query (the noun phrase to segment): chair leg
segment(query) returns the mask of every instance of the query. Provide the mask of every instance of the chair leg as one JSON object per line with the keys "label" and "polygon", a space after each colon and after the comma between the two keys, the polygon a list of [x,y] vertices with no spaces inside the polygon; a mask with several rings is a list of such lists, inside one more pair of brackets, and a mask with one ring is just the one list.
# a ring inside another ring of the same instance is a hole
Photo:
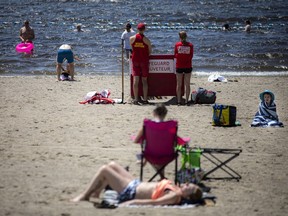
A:
{"label": "chair leg", "polygon": [[176,186],[178,182],[177,176],[178,166],[178,165],[178,153],[175,159],[175,167],[174,178],[175,176],[174,182]]}
{"label": "chair leg", "polygon": [[150,182],[158,175],[162,176],[161,177],[161,178],[165,178],[166,177],[161,175],[161,171],[165,170],[164,169],[167,165],[168,164],[164,165],[159,169],[158,168],[157,172],[147,181]]}
{"label": "chair leg", "polygon": [[143,165],[144,159],[143,158],[143,154],[141,154],[141,161],[140,174],[140,180],[142,183],[143,179],[143,169],[144,163]]}

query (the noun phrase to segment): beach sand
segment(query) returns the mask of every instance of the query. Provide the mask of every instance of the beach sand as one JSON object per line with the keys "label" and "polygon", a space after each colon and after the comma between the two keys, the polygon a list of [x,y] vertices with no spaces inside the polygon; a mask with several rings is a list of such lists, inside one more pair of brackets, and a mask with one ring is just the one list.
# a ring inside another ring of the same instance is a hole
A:
{"label": "beach sand", "polygon": [[[140,150],[139,146],[132,143],[130,136],[136,134],[142,125],[143,117],[152,118],[153,105],[137,106],[129,104],[101,105],[79,104],[88,91],[110,89],[112,98],[121,98],[121,76],[76,76],[77,82],[56,82],[56,76],[19,76],[14,77],[0,77],[1,142],[0,149],[0,215],[59,215],[63,216],[82,215],[116,215],[120,216],[133,215],[247,215],[287,215],[288,209],[287,171],[288,163],[288,132],[288,77],[228,77],[229,83],[207,83],[207,77],[191,77],[191,90],[201,87],[217,92],[217,103],[237,106],[237,118],[242,126],[227,128],[211,126],[212,109],[210,105],[177,106],[172,104],[168,106],[168,118],[179,120],[179,136],[191,137],[190,146],[197,146],[209,148],[240,148],[244,151],[239,156],[228,164],[242,175],[240,182],[233,180],[216,180],[204,181],[205,185],[211,187],[211,193],[217,197],[216,206],[201,206],[193,209],[139,208],[95,209],[92,204],[87,202],[73,203],[69,201],[84,189],[100,166],[112,160],[130,168],[130,172],[139,177],[139,168],[135,156]],[[275,93],[278,115],[285,128],[251,128],[250,125],[259,104],[259,93],[268,88]],[[125,77],[124,99],[127,103],[130,97],[129,78]],[[208,169],[211,165],[202,157],[202,169]],[[170,96],[161,100],[151,100],[155,103],[172,101]],[[153,171],[148,164],[145,168],[147,175]],[[172,168],[166,170],[168,177],[172,178]],[[214,174],[223,175],[220,170]]]}

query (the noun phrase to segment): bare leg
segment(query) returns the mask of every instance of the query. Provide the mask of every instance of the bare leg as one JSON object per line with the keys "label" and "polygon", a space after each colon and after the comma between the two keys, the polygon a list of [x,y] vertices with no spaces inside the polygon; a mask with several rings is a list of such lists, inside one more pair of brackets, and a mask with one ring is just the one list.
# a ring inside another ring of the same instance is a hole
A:
{"label": "bare leg", "polygon": [[126,52],[126,57],[129,61],[130,54],[130,50],[125,50]]}
{"label": "bare leg", "polygon": [[186,73],[184,76],[184,81],[186,96],[185,103],[187,104],[189,99],[191,88],[190,90],[190,85],[191,73]]}
{"label": "bare leg", "polygon": [[68,63],[66,66],[66,71],[70,76],[70,67]]}
{"label": "bare leg", "polygon": [[177,98],[177,102],[180,103],[181,103],[181,98],[182,98],[181,94],[182,82],[183,78],[183,74],[181,73],[176,73],[177,84],[176,88]]}
{"label": "bare leg", "polygon": [[59,81],[61,81],[60,77],[61,73],[61,69],[62,69],[61,65],[63,65],[61,63],[57,63],[56,67],[57,79]]}
{"label": "bare leg", "polygon": [[139,98],[138,97],[139,81],[139,78],[140,80],[139,76],[134,76],[133,79],[133,89],[135,101],[138,101]]}
{"label": "bare leg", "polygon": [[143,92],[144,101],[147,101],[148,99],[148,88],[147,77],[142,77]]}
{"label": "bare leg", "polygon": [[125,168],[114,162],[110,162],[108,165],[116,172],[120,175],[124,177],[124,178],[128,178],[128,179],[132,180],[135,178],[131,175],[132,174],[125,169]]}
{"label": "bare leg", "polygon": [[69,73],[71,77],[71,80],[74,80],[74,63],[69,63]]}
{"label": "bare leg", "polygon": [[127,171],[119,165],[113,162],[112,162],[107,165],[102,166],[95,175],[90,183],[86,189],[79,195],[70,201],[76,202],[81,201],[88,201],[91,195],[93,195],[93,197],[99,197],[102,190],[108,185],[114,190],[120,193],[133,179],[133,176]]}

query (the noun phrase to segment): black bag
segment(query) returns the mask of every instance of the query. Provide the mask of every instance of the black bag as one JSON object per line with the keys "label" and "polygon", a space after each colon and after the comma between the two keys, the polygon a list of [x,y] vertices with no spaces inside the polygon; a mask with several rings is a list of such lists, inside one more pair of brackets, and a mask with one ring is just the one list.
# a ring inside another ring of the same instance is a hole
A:
{"label": "black bag", "polygon": [[215,91],[207,90],[203,88],[199,87],[197,91],[192,91],[191,97],[191,101],[196,104],[214,104],[216,100],[216,93]]}

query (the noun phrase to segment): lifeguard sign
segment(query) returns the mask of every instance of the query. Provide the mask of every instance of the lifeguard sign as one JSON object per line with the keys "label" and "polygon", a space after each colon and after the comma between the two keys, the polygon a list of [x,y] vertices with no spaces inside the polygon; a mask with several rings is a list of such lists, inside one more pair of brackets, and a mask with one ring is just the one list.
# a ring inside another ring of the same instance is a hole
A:
{"label": "lifeguard sign", "polygon": [[[148,91],[148,96],[176,96],[176,83],[175,64],[174,55],[151,55],[150,57],[149,64]],[[130,58],[130,86],[131,96],[134,96],[133,87],[132,66],[132,62]],[[143,96],[143,90],[142,81],[140,77],[139,86],[139,96]]]}

